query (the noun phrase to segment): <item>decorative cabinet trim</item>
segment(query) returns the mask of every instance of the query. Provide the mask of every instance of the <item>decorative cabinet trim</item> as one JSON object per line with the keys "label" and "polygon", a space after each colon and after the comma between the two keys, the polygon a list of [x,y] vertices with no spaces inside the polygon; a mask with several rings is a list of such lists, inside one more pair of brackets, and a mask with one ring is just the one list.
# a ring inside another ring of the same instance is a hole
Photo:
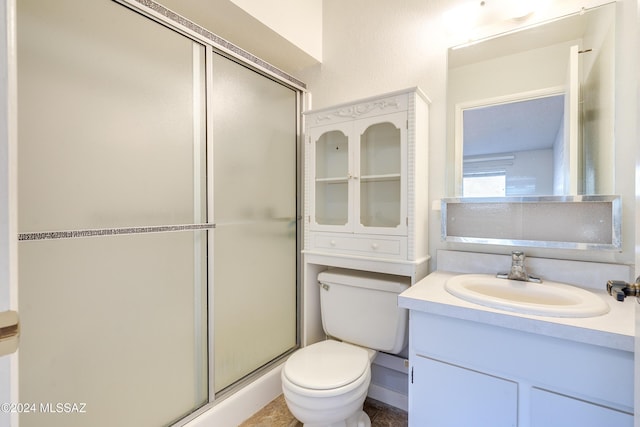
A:
{"label": "decorative cabinet trim", "polygon": [[311,127],[335,123],[372,116],[388,114],[407,110],[415,106],[415,98],[419,96],[426,104],[430,104],[430,100],[422,92],[419,88],[411,88],[404,90],[385,94],[355,101],[309,111],[303,113],[306,119],[306,126]]}
{"label": "decorative cabinet trim", "polygon": [[401,102],[407,100],[400,100],[396,98],[391,99],[386,99],[342,108],[326,113],[319,113],[313,117],[315,117],[315,124],[319,124],[330,123],[332,119],[339,118],[356,119],[367,115],[377,110],[382,113],[386,113],[390,110],[397,111],[401,111],[406,109],[406,102]]}

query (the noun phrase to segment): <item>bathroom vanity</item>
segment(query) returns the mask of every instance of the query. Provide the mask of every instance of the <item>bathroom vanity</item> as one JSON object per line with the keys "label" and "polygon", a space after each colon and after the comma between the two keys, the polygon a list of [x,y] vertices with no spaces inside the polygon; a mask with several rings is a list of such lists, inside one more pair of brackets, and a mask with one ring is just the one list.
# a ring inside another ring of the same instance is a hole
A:
{"label": "bathroom vanity", "polygon": [[634,317],[632,304],[620,304],[602,290],[588,289],[604,300],[611,309],[605,314],[593,317],[558,317],[526,315],[468,302],[449,293],[445,288],[446,281],[461,274],[437,270],[399,296],[399,305],[410,310],[409,425],[446,427],[479,425],[532,427],[575,426],[633,426],[633,375]]}

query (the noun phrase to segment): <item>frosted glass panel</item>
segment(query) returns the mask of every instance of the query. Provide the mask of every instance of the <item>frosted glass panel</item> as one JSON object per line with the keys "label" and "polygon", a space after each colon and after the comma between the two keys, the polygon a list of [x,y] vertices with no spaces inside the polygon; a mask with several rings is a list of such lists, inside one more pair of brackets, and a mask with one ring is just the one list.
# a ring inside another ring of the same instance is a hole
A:
{"label": "frosted glass panel", "polygon": [[214,75],[213,95],[214,113],[213,139],[214,183],[214,215],[216,226],[214,233],[214,390],[219,391],[296,345],[296,92],[224,58],[216,56],[213,63]]}
{"label": "frosted glass panel", "polygon": [[62,415],[42,413],[22,414],[20,427],[111,427],[116,425],[155,426],[166,425],[207,401],[206,312],[205,231],[21,242],[19,260],[21,329],[19,386],[21,402],[86,402],[86,413]]}
{"label": "frosted glass panel", "polygon": [[20,231],[40,231],[201,222],[202,176],[193,181],[204,159],[203,128],[204,94],[204,48],[183,36],[110,1],[87,1],[57,0],[44,7],[42,0],[20,0],[17,4],[18,11],[19,135],[19,187]]}
{"label": "frosted glass panel", "polygon": [[448,241],[457,242],[471,242],[510,245],[550,247],[580,249],[600,249],[604,250],[619,249],[621,245],[621,205],[619,196],[549,196],[545,197],[511,198],[493,199],[489,198],[443,199],[442,219],[443,223],[442,237]]}
{"label": "frosted glass panel", "polygon": [[[20,0],[17,4],[19,138],[18,143],[18,198],[20,232],[50,231],[200,223],[205,220],[205,47],[110,0],[58,0],[51,2]],[[206,290],[206,232],[199,231],[58,240],[24,241],[19,244],[19,275],[21,328],[19,401],[86,403],[86,413],[70,415],[39,413],[21,415],[21,427],[113,426],[118,425],[153,426],[166,425],[182,417],[208,401]]]}
{"label": "frosted glass panel", "polygon": [[213,98],[214,120],[213,132],[214,148],[214,170],[215,224],[233,221],[242,220],[295,218],[296,162],[296,92],[216,54],[213,64],[214,73]]}
{"label": "frosted glass panel", "polygon": [[296,344],[296,284],[295,230],[289,222],[266,222],[259,224],[219,226],[215,229],[214,288],[214,344],[215,350],[214,381],[215,391],[219,391],[285,352]]}

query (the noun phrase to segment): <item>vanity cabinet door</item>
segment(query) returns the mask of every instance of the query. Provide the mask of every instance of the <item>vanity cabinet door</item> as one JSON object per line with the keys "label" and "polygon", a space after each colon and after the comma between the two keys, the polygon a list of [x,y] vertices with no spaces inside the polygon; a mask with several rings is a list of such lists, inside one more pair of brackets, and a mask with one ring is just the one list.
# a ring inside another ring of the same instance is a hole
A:
{"label": "vanity cabinet door", "polygon": [[595,427],[611,426],[620,427],[633,427],[633,415],[586,401],[534,387],[531,391],[531,427],[564,427],[568,426]]}
{"label": "vanity cabinet door", "polygon": [[419,355],[413,358],[410,384],[409,427],[467,427],[471,426],[516,427],[518,420],[518,383]]}

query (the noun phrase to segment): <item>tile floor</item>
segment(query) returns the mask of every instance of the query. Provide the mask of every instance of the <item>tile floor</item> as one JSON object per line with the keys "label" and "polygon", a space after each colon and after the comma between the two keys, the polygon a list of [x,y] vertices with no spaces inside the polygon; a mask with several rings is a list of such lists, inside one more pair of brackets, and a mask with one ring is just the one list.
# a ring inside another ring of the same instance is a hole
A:
{"label": "tile floor", "polygon": [[[288,410],[283,396],[280,395],[248,420],[242,423],[240,427],[302,427],[302,423],[295,419]],[[406,412],[373,399],[367,398],[364,405],[364,409],[371,419],[372,427],[404,427],[408,426],[408,418]]]}

